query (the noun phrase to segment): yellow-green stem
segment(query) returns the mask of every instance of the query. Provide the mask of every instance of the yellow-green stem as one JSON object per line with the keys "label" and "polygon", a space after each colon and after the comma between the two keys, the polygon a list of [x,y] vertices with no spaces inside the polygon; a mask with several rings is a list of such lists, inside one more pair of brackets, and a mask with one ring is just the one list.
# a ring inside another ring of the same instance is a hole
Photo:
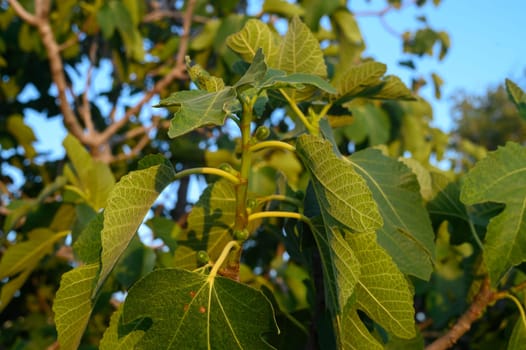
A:
{"label": "yellow-green stem", "polygon": [[284,195],[276,194],[272,194],[274,195],[269,195],[264,197],[258,198],[259,201],[264,202],[275,201],[273,200],[287,202],[292,204],[296,206],[297,207],[301,207],[302,203],[298,199],[289,197]]}
{"label": "yellow-green stem", "polygon": [[254,213],[250,215],[249,214],[248,221],[251,221],[264,218],[288,218],[300,220],[310,223],[309,219],[303,215],[299,213],[290,212],[272,211],[264,211],[262,212]]}
{"label": "yellow-green stem", "polygon": [[524,310],[524,308],[522,304],[516,297],[511,294],[507,293],[505,293],[499,298],[507,298],[513,301],[516,305],[519,311],[524,327],[526,328],[526,314]]}
{"label": "yellow-green stem", "polygon": [[317,125],[315,126],[307,119],[305,115],[298,107],[294,100],[290,98],[284,89],[279,89],[280,93],[284,96],[290,106],[307,129],[310,133],[314,135],[318,135],[318,130]]}
{"label": "yellow-green stem", "polygon": [[230,241],[223,249],[220,256],[214,264],[212,269],[208,277],[208,282],[213,281],[222,265],[228,256],[231,250],[235,247],[239,247],[239,243],[236,241]]}
{"label": "yellow-green stem", "polygon": [[217,168],[205,167],[198,167],[196,168],[186,169],[179,172],[175,175],[174,180],[178,180],[184,177],[191,175],[197,175],[201,174],[216,175],[220,176],[230,181],[235,184],[240,184],[240,179],[232,174],[225,171]]}
{"label": "yellow-green stem", "polygon": [[287,143],[280,141],[263,141],[258,143],[251,146],[250,149],[251,152],[256,152],[266,148],[276,148],[286,150],[291,152],[295,152],[295,147]]}
{"label": "yellow-green stem", "polygon": [[239,182],[236,187],[236,214],[234,226],[234,230],[241,230],[245,228],[248,222],[246,206],[248,187],[248,180],[250,172],[252,153],[250,148],[251,146],[251,137],[250,130],[253,114],[253,106],[255,102],[255,98],[243,101],[243,110],[241,118],[241,124],[240,126],[242,147],[241,164],[239,179]]}

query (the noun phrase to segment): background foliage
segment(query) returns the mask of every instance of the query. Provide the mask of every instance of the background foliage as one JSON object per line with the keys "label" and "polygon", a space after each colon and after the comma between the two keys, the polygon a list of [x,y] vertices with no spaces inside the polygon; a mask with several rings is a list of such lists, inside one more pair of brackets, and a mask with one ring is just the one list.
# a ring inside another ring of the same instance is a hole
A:
{"label": "background foliage", "polygon": [[[395,76],[386,75],[387,66],[364,56],[365,43],[351,5],[337,0],[291,2],[267,0],[256,11],[251,1],[130,1],[126,0],[54,1],[0,1],[0,111],[1,178],[0,343],[3,348],[133,348],[267,348],[444,349],[454,345],[459,349],[520,349],[526,336],[524,309],[525,214],[524,91],[512,81],[480,98],[465,97],[457,101],[458,129],[450,135],[430,125],[433,115],[430,104],[417,95],[424,81],[416,75],[407,85]],[[66,158],[54,160],[34,150],[35,133],[24,121],[28,108],[62,120],[69,133],[63,142]],[[424,24],[399,38],[402,51],[417,60],[426,55],[442,60],[449,50],[449,35]],[[388,0],[380,15],[409,6],[424,6],[426,1],[405,2]],[[434,75],[429,79],[439,98],[442,78]],[[196,182],[205,189],[194,203]],[[21,98],[27,90],[37,91],[32,98]]]}

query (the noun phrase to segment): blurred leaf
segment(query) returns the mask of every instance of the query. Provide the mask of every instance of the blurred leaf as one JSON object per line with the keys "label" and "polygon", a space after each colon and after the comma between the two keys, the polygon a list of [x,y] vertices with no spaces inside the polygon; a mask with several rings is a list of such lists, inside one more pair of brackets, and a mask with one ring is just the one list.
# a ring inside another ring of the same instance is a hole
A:
{"label": "blurred leaf", "polygon": [[[388,115],[381,109],[371,104],[367,104],[363,105],[350,107],[351,112],[356,122],[345,128],[345,135],[354,141],[360,143],[359,138],[356,138],[356,132],[365,131],[365,136],[368,137],[369,145],[373,146],[387,143],[389,140],[391,127]],[[354,138],[349,136],[354,136]]]}
{"label": "blurred leaf", "polygon": [[[153,272],[137,283],[130,290],[123,307],[121,321],[125,325],[136,320],[150,319],[152,324],[135,346],[144,349],[174,349],[189,348],[198,349],[216,347],[226,349],[236,348],[247,349],[264,349],[273,348],[261,337],[267,333],[277,333],[278,329],[274,318],[274,312],[271,305],[261,292],[226,278],[215,276],[214,277],[177,269],[161,269]],[[251,322],[246,321],[246,315],[251,315]]]}
{"label": "blurred leaf", "polygon": [[304,15],[305,11],[302,7],[296,4],[292,3],[282,0],[264,0],[262,11],[266,13],[272,13],[281,15],[287,17],[301,16]]}
{"label": "blurred leaf", "polygon": [[93,160],[83,145],[72,135],[68,134],[63,142],[66,153],[73,167],[73,171],[69,168],[65,170],[65,174],[70,182],[80,191],[87,202],[96,210],[106,206],[106,202],[110,192],[115,184],[115,180],[112,171],[108,165],[98,160]]}
{"label": "blurred leaf", "polygon": [[229,241],[233,239],[232,230],[235,220],[236,207],[235,190],[234,186],[226,180],[220,180],[209,185],[203,192],[198,201],[193,207],[188,217],[188,226],[185,231],[180,234],[177,239],[177,247],[174,254],[174,266],[191,270],[198,267],[196,255],[198,251],[202,250],[207,252],[211,260],[215,261],[221,253],[223,248]]}
{"label": "blurred leaf", "polygon": [[68,231],[57,233],[45,228],[39,228],[28,232],[28,240],[16,243],[12,245],[4,252],[0,261],[0,281],[6,278],[10,278],[2,287],[0,310],[4,309],[12,298],[14,293],[21,287],[25,280],[29,275],[37,266],[40,261],[44,256],[52,253],[54,244],[59,240],[65,237]]}
{"label": "blurred leaf", "polygon": [[78,237],[73,246],[74,252],[82,262],[89,264],[99,262],[102,247],[101,234],[103,227],[104,214],[101,212],[96,215],[88,224]]}
{"label": "blurred leaf", "polygon": [[230,113],[228,106],[236,101],[236,91],[231,87],[227,87],[222,90],[215,92],[207,92],[198,90],[190,91],[177,91],[159,102],[158,106],[163,107],[175,107],[176,111],[170,123],[168,134],[170,138],[175,138],[203,126],[210,125],[223,125],[226,118]]}
{"label": "blurred leaf", "polygon": [[516,322],[508,344],[507,350],[519,350],[523,348],[526,341],[526,329],[525,320],[521,317],[519,317]]}
{"label": "blurred leaf", "polygon": [[353,14],[347,9],[341,8],[333,12],[332,17],[335,22],[345,38],[354,44],[358,45],[362,43],[363,39],[357,22]]}
{"label": "blurred leaf", "polygon": [[505,80],[506,88],[507,92],[510,100],[516,105],[519,112],[522,118],[526,120],[526,93],[516,84],[512,81],[508,79]]}
{"label": "blurred leaf", "polygon": [[37,141],[32,129],[25,124],[22,116],[17,114],[8,117],[7,119],[6,128],[8,132],[14,136],[20,146],[21,145],[24,149],[25,155],[28,159],[32,159],[36,156],[36,152],[32,144],[35,141]]}
{"label": "blurred leaf", "polygon": [[504,274],[512,267],[526,261],[526,216],[526,187],[522,184],[526,184],[526,148],[514,143],[508,142],[505,147],[501,147],[496,151],[489,153],[487,157],[477,163],[466,176],[461,192],[461,201],[467,205],[472,205],[477,203],[494,202],[505,204],[505,209],[498,215],[491,219],[487,229],[486,238],[484,244],[484,256],[492,286],[496,287]]}
{"label": "blurred leaf", "polygon": [[153,232],[154,236],[162,239],[164,243],[172,252],[176,250],[177,244],[177,239],[181,231],[181,227],[177,223],[170,219],[162,217],[156,216],[146,222],[146,224]]}
{"label": "blurred leaf", "polygon": [[432,263],[434,259],[434,233],[420,194],[420,188],[416,177],[407,166],[400,162],[385,156],[378,150],[368,149],[353,154],[349,159],[356,172],[366,180],[383,219],[384,225],[377,231],[379,244],[388,252],[403,273],[412,275],[428,281],[433,268]]}
{"label": "blurred leaf", "polygon": [[144,245],[140,240],[138,236],[134,236],[113,271],[115,278],[125,290],[128,290],[134,283],[147,274],[152,271],[155,265],[156,257],[155,253],[152,248]]}
{"label": "blurred leaf", "polygon": [[327,0],[323,1],[313,0],[305,0],[301,2],[302,6],[305,10],[305,12],[303,16],[305,23],[310,27],[312,31],[316,32],[319,28],[319,22],[322,17],[326,15],[331,15],[340,5],[340,0]]}
{"label": "blurred leaf", "polygon": [[434,92],[435,98],[440,99],[441,97],[441,88],[444,83],[444,82],[441,78],[441,77],[434,73],[432,73],[432,79],[434,88]]}
{"label": "blurred leaf", "polygon": [[96,263],[80,266],[62,275],[60,288],[57,292],[53,305],[53,310],[55,314],[55,323],[57,328],[58,338],[60,345],[60,349],[69,350],[77,350],[89,320],[93,306],[93,302],[91,298],[95,280],[100,268],[100,263]]}
{"label": "blurred leaf", "polygon": [[10,211],[5,220],[3,230],[6,232],[8,232],[16,226],[21,219],[32,211],[39,207],[45,199],[52,195],[58,190],[62,188],[66,183],[66,178],[62,176],[55,177],[54,183],[49,184],[41,191],[36,199],[18,200],[12,201],[8,207]]}
{"label": "blurred leaf", "polygon": [[37,265],[36,262],[34,265],[30,265],[24,270],[15,277],[9,279],[6,283],[1,285],[0,294],[0,312],[4,310],[8,305],[17,291],[23,286],[29,276]]}
{"label": "blurred leaf", "polygon": [[422,197],[426,202],[432,199],[433,194],[432,181],[431,174],[429,170],[424,167],[421,163],[416,160],[412,158],[399,157],[398,160],[406,165],[416,175],[420,189],[420,193]]}
{"label": "blurred leaf", "polygon": [[114,187],[110,193],[107,206],[104,212],[104,227],[101,233],[102,241],[102,249],[101,258],[102,268],[93,296],[97,293],[130,242],[151,206],[166,186],[172,182],[175,174],[171,164],[167,160],[163,162],[148,168],[131,172],[123,177]]}
{"label": "blurred leaf", "polygon": [[197,85],[199,89],[209,92],[217,92],[223,90],[225,87],[224,81],[221,78],[210,75],[207,71],[198,64],[190,65],[190,61],[187,56],[187,71],[191,78],[193,82]]}
{"label": "blurred leaf", "polygon": [[217,19],[212,19],[207,21],[204,26],[202,31],[190,41],[190,49],[192,50],[199,51],[208,49],[212,47],[217,34],[219,28],[221,24],[221,20]]}

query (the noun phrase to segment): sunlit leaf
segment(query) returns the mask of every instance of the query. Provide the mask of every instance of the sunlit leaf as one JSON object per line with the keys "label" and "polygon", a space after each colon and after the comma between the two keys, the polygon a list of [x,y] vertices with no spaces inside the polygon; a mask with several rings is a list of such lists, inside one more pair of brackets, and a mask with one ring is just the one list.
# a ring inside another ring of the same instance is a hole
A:
{"label": "sunlit leaf", "polygon": [[352,305],[347,307],[347,308],[342,319],[341,329],[345,331],[341,331],[341,342],[344,349],[359,350],[382,350],[384,348],[374,337],[369,331],[361,320],[357,312],[356,305]]}
{"label": "sunlit leaf", "polygon": [[412,288],[405,277],[399,270],[389,255],[376,243],[376,235],[372,233],[346,234],[346,239],[360,263],[361,273],[356,289],[356,302],[357,308],[363,311],[376,322],[389,332],[404,339],[409,339],[415,336],[415,327]]}
{"label": "sunlit leaf", "polygon": [[382,82],[378,91],[372,90],[375,92],[366,94],[364,95],[369,98],[391,100],[415,100],[413,94],[399,78],[393,75],[389,75],[384,78]]}
{"label": "sunlit leaf", "polygon": [[507,92],[510,99],[516,106],[522,118],[526,120],[526,93],[516,84],[512,81],[506,78],[505,83]]}
{"label": "sunlit leaf", "polygon": [[229,47],[240,55],[246,62],[252,62],[257,50],[261,48],[265,57],[267,65],[273,66],[278,50],[279,43],[274,33],[270,29],[267,24],[255,19],[249,19],[241,31],[228,37],[226,42]]}
{"label": "sunlit leaf", "polygon": [[[151,325],[135,346],[142,349],[202,349],[209,348],[234,349],[267,349],[272,348],[262,337],[267,333],[277,333],[278,329],[274,319],[274,313],[271,305],[261,292],[226,278],[216,276],[212,277],[179,269],[161,269],[153,272],[135,284],[130,290],[123,307],[121,321],[124,326],[131,322],[147,319],[151,320]],[[250,322],[247,322],[247,315],[250,315]]]}
{"label": "sunlit leaf", "polygon": [[422,279],[429,279],[432,269],[432,262],[434,258],[434,233],[420,194],[420,189],[416,177],[406,165],[384,155],[378,150],[368,149],[353,154],[349,159],[355,169],[367,182],[383,219],[384,225],[377,231],[379,244],[389,253],[402,272],[416,276]]}
{"label": "sunlit leaf", "polygon": [[147,168],[131,172],[123,177],[110,193],[107,206],[104,212],[104,227],[101,233],[102,243],[102,252],[101,257],[102,269],[94,292],[94,296],[98,291],[128,245],[151,206],[166,186],[172,182],[175,174],[171,164],[167,161]]}
{"label": "sunlit leaf", "polygon": [[505,209],[498,215],[492,218],[487,228],[486,238],[484,244],[484,256],[492,286],[496,286],[508,269],[526,261],[526,188],[526,148],[514,143],[508,142],[505,147],[501,147],[496,151],[488,153],[487,157],[477,163],[466,176],[461,191],[461,201],[468,205],[487,202],[505,203]]}
{"label": "sunlit leaf", "polygon": [[356,232],[369,232],[374,231],[381,227],[383,223],[376,204],[365,180],[355,171],[350,163],[336,156],[333,151],[332,146],[329,142],[317,137],[309,135],[301,135],[297,141],[297,151],[304,164],[309,171],[322,213],[325,222],[333,221],[341,224]]}
{"label": "sunlit leaf", "polygon": [[338,90],[339,95],[344,96],[356,96],[358,95],[367,88],[380,84],[382,76],[384,75],[387,69],[385,64],[373,61],[369,61],[356,66],[352,66],[344,73],[340,76],[336,77],[333,83]]}
{"label": "sunlit leaf", "polygon": [[323,77],[327,77],[327,70],[321,49],[319,43],[306,25],[298,17],[294,17],[291,21],[287,32],[279,48],[276,68],[286,71],[288,73],[306,73],[316,75]]}
{"label": "sunlit leaf", "polygon": [[234,88],[227,87],[222,90],[215,92],[207,92],[199,90],[187,91],[179,91],[160,101],[158,106],[165,107],[172,107],[176,109],[174,116],[171,121],[168,133],[169,137],[174,138],[180,136],[200,127],[211,125],[223,125],[227,116],[231,113],[228,109],[228,106],[236,101],[236,93]]}
{"label": "sunlit leaf", "polygon": [[78,348],[91,314],[93,303],[91,296],[94,286],[95,279],[100,267],[99,262],[91,264],[80,266],[62,275],[60,288],[57,292],[53,305],[53,310],[55,314],[55,322],[57,329],[60,348],[66,350],[74,350]]}

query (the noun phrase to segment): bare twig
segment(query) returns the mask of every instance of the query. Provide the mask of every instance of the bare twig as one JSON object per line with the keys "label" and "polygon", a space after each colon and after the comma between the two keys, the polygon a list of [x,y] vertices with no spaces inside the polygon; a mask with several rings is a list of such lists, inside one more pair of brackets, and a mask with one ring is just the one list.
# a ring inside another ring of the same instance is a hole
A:
{"label": "bare twig", "polygon": [[523,290],[524,289],[526,289],[526,281],[524,281],[520,283],[511,288],[512,291],[516,293],[517,293]]}
{"label": "bare twig", "polygon": [[[174,19],[180,20],[184,18],[185,15],[181,12],[177,11],[163,10],[155,10],[145,15],[141,22],[148,23],[158,21],[165,18]],[[206,17],[200,16],[192,16],[192,22],[201,23],[205,23],[210,20]]]}
{"label": "bare twig", "polygon": [[98,46],[96,40],[91,45],[89,54],[90,62],[86,78],[85,88],[84,92],[82,96],[81,115],[83,118],[84,124],[87,130],[87,135],[92,137],[95,133],[95,131],[92,118],[90,102],[88,96],[89,88],[90,90],[92,76],[95,57]]}
{"label": "bare twig", "polygon": [[160,92],[170,84],[175,78],[184,79],[185,77],[185,63],[184,58],[188,48],[188,43],[190,36],[190,31],[192,20],[192,16],[196,1],[197,0],[189,0],[187,6],[183,20],[183,34],[181,38],[175,66],[167,75],[157,82],[153,88],[145,94],[137,104],[128,110],[123,117],[112,124],[101,133],[99,138],[99,142],[106,142],[122,127],[126,124],[133,115],[137,115],[145,104],[156,94]]}
{"label": "bare twig", "polygon": [[53,81],[57,87],[60,106],[64,119],[64,123],[67,129],[76,137],[83,142],[86,143],[82,128],[77,119],[69,103],[66,93],[66,82],[62,60],[60,56],[60,48],[55,39],[48,17],[50,6],[49,0],[35,0],[36,15],[31,14],[25,10],[17,0],[7,0],[11,6],[20,17],[29,24],[37,28],[48,56],[51,74]]}
{"label": "bare twig", "polygon": [[8,2],[18,16],[27,23],[33,26],[37,26],[39,22],[38,17],[30,13],[16,0],[8,0]]}
{"label": "bare twig", "polygon": [[485,309],[489,304],[497,299],[497,293],[491,290],[489,280],[487,277],[483,282],[478,293],[475,297],[469,309],[459,318],[454,326],[445,334],[426,347],[425,350],[442,350],[447,349],[454,345],[471,327],[472,324],[481,317]]}
{"label": "bare twig", "polygon": [[80,35],[76,34],[72,36],[64,42],[59,45],[59,51],[63,51],[72,46],[79,41],[79,36]]}

